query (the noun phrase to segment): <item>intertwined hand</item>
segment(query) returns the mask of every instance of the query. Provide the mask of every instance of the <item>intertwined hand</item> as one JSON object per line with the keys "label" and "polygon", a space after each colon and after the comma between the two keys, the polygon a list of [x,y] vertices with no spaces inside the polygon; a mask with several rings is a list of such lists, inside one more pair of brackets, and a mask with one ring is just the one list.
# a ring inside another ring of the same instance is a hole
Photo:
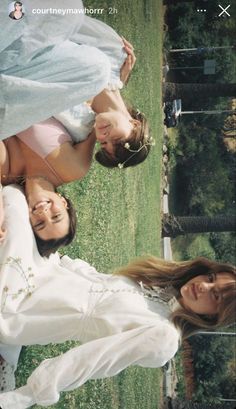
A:
{"label": "intertwined hand", "polygon": [[124,48],[127,54],[127,57],[121,68],[120,73],[120,77],[121,81],[125,84],[127,84],[132,70],[135,64],[136,60],[135,54],[134,53],[134,49],[131,43],[127,41],[124,37],[122,37]]}

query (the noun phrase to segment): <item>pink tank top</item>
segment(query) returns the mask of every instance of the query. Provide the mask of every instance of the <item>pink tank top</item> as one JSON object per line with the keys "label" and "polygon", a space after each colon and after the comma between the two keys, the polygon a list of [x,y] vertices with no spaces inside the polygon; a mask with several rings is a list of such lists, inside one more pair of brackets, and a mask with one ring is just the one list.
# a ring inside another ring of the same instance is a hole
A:
{"label": "pink tank top", "polygon": [[33,125],[27,129],[15,135],[23,142],[33,151],[43,159],[45,159],[51,152],[62,144],[66,142],[72,142],[71,136],[69,134],[60,122],[52,117],[48,119],[39,123]]}

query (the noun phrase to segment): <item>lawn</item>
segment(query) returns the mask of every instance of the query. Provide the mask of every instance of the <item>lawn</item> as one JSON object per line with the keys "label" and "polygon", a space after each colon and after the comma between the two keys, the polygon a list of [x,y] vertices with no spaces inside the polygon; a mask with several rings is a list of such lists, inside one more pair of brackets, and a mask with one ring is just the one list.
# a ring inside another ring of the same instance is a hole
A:
{"label": "lawn", "polygon": [[[139,0],[135,3],[128,0],[96,0],[84,2],[86,7],[104,8],[105,12],[99,18],[107,22],[134,45],[137,58],[137,63],[127,88],[122,94],[130,104],[133,100],[137,108],[145,113],[150,122],[152,133],[156,143],[148,160],[136,168],[123,170],[107,170],[94,163],[88,175],[83,181],[70,184],[64,187],[63,191],[71,197],[77,209],[79,225],[76,240],[65,252],[72,257],[79,257],[88,261],[101,272],[111,272],[113,268],[122,265],[135,256],[150,253],[157,255],[161,254],[160,184],[162,140],[163,131],[161,105],[162,18],[162,2],[158,0]],[[111,409],[157,409],[160,386],[160,371],[133,367],[128,369],[115,378],[88,382],[78,390],[62,394],[60,402],[52,407],[59,409]],[[62,345],[50,345],[46,347],[28,347],[23,350],[17,374],[17,385],[23,384],[32,370],[41,360],[61,353],[76,344],[69,342]],[[35,409],[42,408],[34,405]]]}

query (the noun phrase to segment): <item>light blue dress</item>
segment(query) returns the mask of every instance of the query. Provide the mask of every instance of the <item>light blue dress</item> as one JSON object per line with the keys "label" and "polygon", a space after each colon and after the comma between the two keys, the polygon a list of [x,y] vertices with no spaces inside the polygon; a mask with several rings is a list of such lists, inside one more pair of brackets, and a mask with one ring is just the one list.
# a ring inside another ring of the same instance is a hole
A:
{"label": "light blue dress", "polygon": [[[50,10],[52,2],[48,0],[25,0],[24,4],[26,12],[23,18],[17,21],[8,18],[8,0],[2,0],[0,4],[1,30],[0,41],[0,139],[4,139],[27,128],[31,125],[70,108],[92,98],[108,86],[120,86],[119,71],[125,57],[122,47],[122,41],[115,31],[105,24],[82,13],[66,14],[34,14],[35,9]],[[66,8],[74,10],[83,10],[83,5],[81,1],[69,0],[66,4]],[[56,5],[57,9],[65,9],[65,1],[57,0]]]}

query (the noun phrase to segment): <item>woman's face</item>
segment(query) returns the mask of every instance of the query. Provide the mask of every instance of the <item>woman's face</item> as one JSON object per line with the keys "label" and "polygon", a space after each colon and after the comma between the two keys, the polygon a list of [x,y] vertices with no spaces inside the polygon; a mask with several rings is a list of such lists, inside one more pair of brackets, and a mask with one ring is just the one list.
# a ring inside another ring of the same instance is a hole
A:
{"label": "woman's face", "polygon": [[31,194],[28,199],[28,203],[30,215],[30,219],[33,230],[37,235],[40,238],[44,240],[54,239],[58,239],[63,237],[68,234],[69,228],[69,217],[67,209],[67,203],[65,199],[56,193],[52,192],[38,192]]}
{"label": "woman's face", "polygon": [[15,5],[15,10],[19,12],[22,10],[22,6],[18,4]]}
{"label": "woman's face", "polygon": [[180,288],[181,297],[179,301],[183,307],[187,310],[191,311],[198,314],[202,314],[215,315],[219,311],[219,307],[222,299],[222,290],[226,285],[236,281],[232,273],[221,273],[205,275],[200,275],[190,280],[184,285]]}
{"label": "woman's face", "polygon": [[130,116],[118,111],[108,111],[110,112],[101,113],[96,116],[95,123],[94,127],[97,141],[100,142],[101,147],[105,150],[111,155],[114,155],[114,145],[121,142],[128,141],[134,128],[134,123],[137,122],[130,117]]}

